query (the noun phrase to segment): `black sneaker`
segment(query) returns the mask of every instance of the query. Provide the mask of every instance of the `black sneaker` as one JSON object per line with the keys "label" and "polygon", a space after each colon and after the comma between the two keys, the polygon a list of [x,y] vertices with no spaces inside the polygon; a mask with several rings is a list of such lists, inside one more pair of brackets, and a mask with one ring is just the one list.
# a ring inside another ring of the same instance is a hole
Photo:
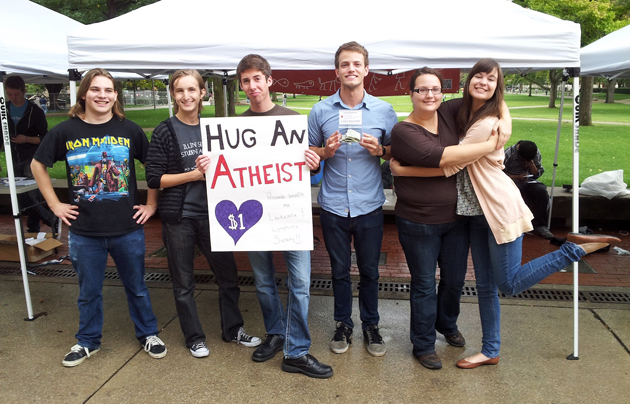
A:
{"label": "black sneaker", "polygon": [[100,348],[93,349],[89,349],[78,344],[77,344],[72,347],[70,352],[66,354],[61,364],[66,367],[73,367],[78,365],[82,363],[86,359],[98,352]]}
{"label": "black sneaker", "polygon": [[200,358],[209,356],[209,351],[204,341],[195,344],[189,349],[193,357]]}
{"label": "black sneaker", "polygon": [[305,356],[294,359],[284,358],[282,364],[282,370],[286,372],[295,373],[301,373],[307,376],[321,379],[333,377],[333,369],[328,365],[321,363],[313,356],[307,353]]}
{"label": "black sneaker", "polygon": [[379,329],[377,325],[370,324],[367,329],[363,330],[364,341],[366,342],[367,346],[367,351],[373,356],[379,357],[385,355],[386,351],[386,348],[383,340],[379,333]]}
{"label": "black sneaker", "polygon": [[151,358],[157,359],[165,357],[167,353],[167,349],[163,341],[158,337],[156,335],[147,337],[142,345],[144,345],[144,349],[148,354]]}
{"label": "black sneaker", "polygon": [[252,360],[258,362],[264,362],[274,357],[276,353],[282,350],[284,343],[284,339],[281,335],[277,334],[268,334],[266,340],[256,349],[252,355]]}
{"label": "black sneaker", "polygon": [[251,336],[246,333],[242,326],[240,327],[236,336],[231,341],[243,345],[247,347],[255,347],[261,344],[262,340],[258,337]]}
{"label": "black sneaker", "polygon": [[340,321],[336,323],[337,328],[335,332],[333,338],[329,344],[331,351],[337,354],[343,354],[348,350],[349,346],[352,342],[352,333],[353,329],[345,325],[343,322]]}

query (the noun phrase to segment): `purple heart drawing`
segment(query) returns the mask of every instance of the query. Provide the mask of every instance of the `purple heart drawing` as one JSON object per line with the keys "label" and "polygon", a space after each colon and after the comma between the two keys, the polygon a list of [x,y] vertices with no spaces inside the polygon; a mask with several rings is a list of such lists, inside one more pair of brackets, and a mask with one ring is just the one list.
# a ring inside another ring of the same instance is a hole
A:
{"label": "purple heart drawing", "polygon": [[242,236],[261,219],[263,212],[263,206],[258,200],[250,200],[243,202],[239,209],[231,200],[223,200],[216,205],[215,212],[216,219],[228,234],[233,238],[235,245]]}

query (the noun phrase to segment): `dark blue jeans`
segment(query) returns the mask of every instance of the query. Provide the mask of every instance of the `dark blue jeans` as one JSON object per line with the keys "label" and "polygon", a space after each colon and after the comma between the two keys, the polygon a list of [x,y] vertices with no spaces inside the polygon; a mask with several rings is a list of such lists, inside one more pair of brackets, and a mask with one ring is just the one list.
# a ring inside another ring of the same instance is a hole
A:
{"label": "dark blue jeans", "polygon": [[[465,279],[469,246],[468,218],[461,218],[454,222],[442,224],[426,224],[413,222],[397,216],[396,221],[401,245],[405,254],[411,277],[411,289],[410,293],[411,315],[410,337],[415,355],[435,353],[436,330],[446,336],[458,333],[457,320],[459,315],[461,294]],[[436,262],[440,269],[440,280],[436,293]]]}
{"label": "dark blue jeans", "polygon": [[195,244],[206,258],[215,276],[219,289],[219,306],[221,321],[222,338],[227,341],[231,341],[237,334],[239,329],[244,323],[238,304],[240,293],[236,263],[232,252],[211,252],[209,225],[207,216],[199,218],[184,218],[178,223],[163,223],[162,228],[163,241],[167,251],[168,264],[173,284],[173,289],[176,307],[182,331],[185,337],[186,345],[190,347],[199,342],[205,342],[205,335],[199,317],[194,296],[195,289],[194,270]]}
{"label": "dark blue jeans", "polygon": [[378,304],[378,288],[379,274],[378,267],[383,235],[383,210],[379,208],[371,213],[353,218],[339,216],[324,210],[320,212],[320,221],[326,248],[330,257],[334,298],[334,321],[341,321],[349,327],[355,327],[352,318],[352,294],[350,273],[351,259],[351,243],[354,238],[354,245],[360,277],[359,292],[359,305],[362,328],[366,330],[370,324],[378,325],[379,321]]}
{"label": "dark blue jeans", "polygon": [[135,333],[138,340],[143,341],[146,337],[158,334],[157,325],[157,320],[153,312],[148,289],[144,281],[145,269],[145,240],[143,228],[124,235],[109,237],[91,237],[78,235],[70,232],[68,237],[70,258],[73,266],[78,276],[80,291],[78,305],[80,317],[79,330],[76,335],[79,345],[92,349],[99,348],[102,336],[103,320],[103,305],[102,290],[108,253],[112,256],[126,293],[130,315],[135,327]]}

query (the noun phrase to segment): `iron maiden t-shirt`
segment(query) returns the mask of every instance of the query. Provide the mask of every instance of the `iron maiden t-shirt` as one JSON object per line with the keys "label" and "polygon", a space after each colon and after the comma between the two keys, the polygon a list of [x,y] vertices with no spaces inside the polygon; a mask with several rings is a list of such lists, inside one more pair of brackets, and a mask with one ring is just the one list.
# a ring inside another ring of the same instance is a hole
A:
{"label": "iron maiden t-shirt", "polygon": [[129,233],[141,227],[132,217],[136,212],[133,208],[138,202],[134,158],[144,163],[148,147],[148,141],[146,135],[138,125],[128,120],[120,120],[114,116],[109,122],[101,124],[89,124],[78,118],[72,118],[57,125],[49,131],[37,151],[34,158],[46,166],[51,168],[56,161],[65,160],[66,165],[69,195],[71,204],[79,206],[77,219],[71,222],[69,230],[76,234],[88,236],[115,236]]}

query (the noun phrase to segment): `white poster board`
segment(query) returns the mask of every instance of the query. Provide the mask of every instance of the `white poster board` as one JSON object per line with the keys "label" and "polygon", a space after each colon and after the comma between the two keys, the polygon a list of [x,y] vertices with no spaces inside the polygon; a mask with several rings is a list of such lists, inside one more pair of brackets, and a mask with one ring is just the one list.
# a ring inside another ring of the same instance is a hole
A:
{"label": "white poster board", "polygon": [[305,151],[308,147],[307,117],[303,115],[289,116],[238,117],[226,118],[201,118],[202,141],[204,153],[210,155],[211,163],[206,175],[212,251],[288,251],[313,249],[313,232],[310,185],[310,171],[305,162]]}

